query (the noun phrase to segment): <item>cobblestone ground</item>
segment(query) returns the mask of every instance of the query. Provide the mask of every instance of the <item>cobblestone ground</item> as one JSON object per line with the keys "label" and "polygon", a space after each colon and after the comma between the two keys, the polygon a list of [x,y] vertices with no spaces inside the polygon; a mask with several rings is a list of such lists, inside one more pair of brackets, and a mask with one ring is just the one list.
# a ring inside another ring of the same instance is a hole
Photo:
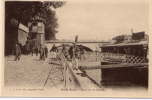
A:
{"label": "cobblestone ground", "polygon": [[[19,61],[14,61],[14,56],[9,56],[5,57],[5,67],[4,78],[5,86],[10,87],[22,87],[20,88],[26,87],[39,88],[37,89],[47,88],[47,89],[51,88],[60,89],[64,87],[63,76],[63,74],[60,66],[59,65],[50,63],[50,54],[49,57],[44,61],[40,61],[38,56],[33,55],[35,56],[27,55],[29,56],[22,55],[21,60]],[[100,70],[88,70],[87,72],[90,78],[91,78],[98,83],[99,83],[101,79],[100,74],[101,76]],[[100,62],[98,61],[86,61],[89,59],[81,61],[78,63],[83,66],[87,65],[89,67],[96,65],[100,65]],[[145,88],[141,87],[131,86],[123,87],[123,89],[126,89],[131,91],[135,89],[139,89],[145,90]],[[104,90],[108,91],[112,91],[113,89],[118,91],[122,89],[122,87],[104,87]],[[89,85],[86,87],[92,86],[91,83],[92,85],[91,81],[90,83],[84,81],[83,77],[79,79],[82,80],[84,84],[85,85]],[[51,74],[46,84],[45,83],[45,82],[48,76],[49,72]],[[45,84],[45,88],[44,85],[44,83]]]}
{"label": "cobblestone ground", "polygon": [[14,56],[9,56],[5,57],[5,67],[4,78],[5,86],[16,87],[30,87],[43,88],[49,72],[50,70],[52,75],[46,84],[45,87],[55,87],[55,88],[60,84],[58,83],[62,83],[62,74],[60,69],[53,68],[57,66],[58,65],[55,65],[49,64],[49,59],[44,60],[46,61],[41,61],[39,60],[39,56],[35,56],[27,55],[29,56],[22,55],[20,61],[14,61]]}
{"label": "cobblestone ground", "polygon": [[[5,86],[9,87],[28,87],[43,88],[43,87],[46,88],[63,88],[64,83],[63,80],[63,75],[61,66],[60,66],[56,64],[50,63],[51,59],[50,60],[51,55],[49,55],[48,59],[44,60],[46,61],[41,61],[39,60],[39,56],[23,55],[21,56],[21,61],[14,61],[14,56],[9,56],[5,57],[5,71],[4,76]],[[85,64],[92,66],[92,64],[95,65],[100,63],[94,62],[88,62],[85,58],[85,60],[79,62],[80,65],[87,65]],[[47,78],[49,73],[49,71],[51,75],[50,75],[48,80],[46,84],[45,84]],[[44,87],[44,83],[45,85],[46,86]]]}

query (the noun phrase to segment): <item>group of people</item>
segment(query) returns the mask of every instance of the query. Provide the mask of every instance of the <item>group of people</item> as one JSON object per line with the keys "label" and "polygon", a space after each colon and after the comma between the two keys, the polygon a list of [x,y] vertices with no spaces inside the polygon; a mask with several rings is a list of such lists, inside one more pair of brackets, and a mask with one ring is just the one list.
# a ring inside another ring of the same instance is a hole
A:
{"label": "group of people", "polygon": [[81,49],[80,48],[75,46],[76,45],[71,46],[68,50],[63,44],[63,47],[62,52],[66,59],[70,61],[70,64],[71,62],[73,66],[72,66],[74,70],[77,70],[79,65],[78,64],[78,60],[80,60],[81,56]]}
{"label": "group of people", "polygon": [[[31,53],[32,57],[35,53],[37,57],[39,55],[40,55],[39,58],[41,60],[45,60],[48,56],[48,50],[47,46],[40,44],[40,46],[39,47],[35,47],[33,46],[31,50],[28,52]],[[19,61],[21,57],[22,51],[23,51],[22,47],[18,42],[17,44],[16,42],[14,51],[15,59],[13,60],[18,61]]]}
{"label": "group of people", "polygon": [[63,47],[62,51],[64,55],[67,59],[71,59],[76,58],[80,60],[85,57],[82,56],[85,54],[85,50],[80,48],[81,47],[76,46],[72,46],[68,49],[66,49],[63,45]]}
{"label": "group of people", "polygon": [[[66,59],[71,60],[74,58],[80,59],[81,61],[82,55],[83,55],[85,51],[82,49],[81,51],[81,48],[73,46],[71,46],[68,50],[65,45],[61,46],[63,47],[61,52],[63,53]],[[47,46],[46,46],[42,44],[38,45],[40,46],[33,46],[29,51],[29,55],[30,53],[33,57],[34,53],[37,57],[39,54],[39,59],[41,60],[45,60],[48,56],[48,50]],[[21,46],[22,47],[19,43],[16,43],[15,46],[15,62],[16,60],[20,60],[20,59],[22,52]],[[58,50],[56,46],[54,44],[52,48],[50,51],[51,53],[52,51],[56,53]]]}

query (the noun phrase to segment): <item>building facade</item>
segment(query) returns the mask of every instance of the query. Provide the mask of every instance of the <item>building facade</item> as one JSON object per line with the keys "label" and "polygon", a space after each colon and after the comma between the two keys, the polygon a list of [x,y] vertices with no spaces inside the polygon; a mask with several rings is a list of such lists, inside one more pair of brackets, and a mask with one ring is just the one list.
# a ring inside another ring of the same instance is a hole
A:
{"label": "building facade", "polygon": [[33,46],[37,46],[36,47],[44,44],[45,36],[45,27],[43,18],[39,17],[40,16],[37,16],[33,17],[33,19],[28,23],[29,31],[29,40],[36,43],[33,44],[35,45]]}

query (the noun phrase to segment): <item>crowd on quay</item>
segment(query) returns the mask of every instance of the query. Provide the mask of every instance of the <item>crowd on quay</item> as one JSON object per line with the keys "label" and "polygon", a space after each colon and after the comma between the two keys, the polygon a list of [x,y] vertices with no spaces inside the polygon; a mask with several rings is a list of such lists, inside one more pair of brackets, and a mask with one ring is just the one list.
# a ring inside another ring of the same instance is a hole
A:
{"label": "crowd on quay", "polygon": [[22,46],[18,43],[17,44],[16,42],[14,51],[15,59],[13,60],[18,61],[22,58],[21,57],[22,54],[34,56],[34,55],[38,57],[39,60],[43,60],[44,61],[48,56],[49,53],[50,56],[49,57],[55,59],[57,58],[57,55],[63,54],[66,61],[71,61],[69,62],[75,63],[76,66],[78,66],[78,61],[80,60],[84,60],[85,58],[84,53],[85,55],[85,50],[77,46],[73,45],[68,48],[66,48],[68,47],[64,44],[63,43],[60,49],[54,44],[50,50],[48,50],[47,46],[43,44],[42,46],[42,44],[38,46],[36,46],[26,45],[26,48]]}
{"label": "crowd on quay", "polygon": [[[77,70],[79,65],[79,61],[83,61],[86,60],[88,52],[83,48],[79,46],[73,45],[68,46],[64,44],[60,45],[62,46],[55,46],[57,45],[53,44],[52,48],[48,50],[47,46],[44,44],[39,45],[39,47],[37,46],[31,46],[26,45],[26,48],[22,46],[18,43],[17,44],[16,42],[14,51],[15,59],[13,60],[18,61],[21,59],[21,55],[24,54],[24,55],[37,56],[38,59],[42,61],[45,61],[48,57],[49,54],[49,59],[51,59],[51,61],[56,61],[61,59],[60,57],[63,56],[62,60],[67,61],[69,63],[73,64],[73,69]],[[59,59],[58,58],[59,56]]]}
{"label": "crowd on quay", "polygon": [[79,48],[81,47],[78,47],[74,46],[74,45],[67,48],[68,47],[64,44],[62,44],[62,49],[59,50],[59,48],[55,46],[55,44],[51,47],[53,48],[49,51],[51,52],[55,55],[58,53],[62,53],[67,60],[73,60],[71,59],[76,58],[80,60],[86,58],[84,57],[85,51],[86,50]]}
{"label": "crowd on quay", "polygon": [[15,61],[19,61],[21,57],[22,54],[34,56],[34,53],[37,57],[38,55],[40,60],[45,60],[48,56],[48,50],[47,46],[41,44],[38,46],[29,46],[27,45],[23,46],[19,44],[21,43],[16,43],[15,46],[14,50],[13,48],[13,53],[15,57],[14,61],[15,59]]}

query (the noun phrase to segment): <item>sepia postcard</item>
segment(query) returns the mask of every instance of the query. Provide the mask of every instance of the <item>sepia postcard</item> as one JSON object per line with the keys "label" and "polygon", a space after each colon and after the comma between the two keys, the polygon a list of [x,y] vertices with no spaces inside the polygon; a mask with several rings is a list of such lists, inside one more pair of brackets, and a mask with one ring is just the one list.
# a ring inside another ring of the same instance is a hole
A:
{"label": "sepia postcard", "polygon": [[1,78],[0,82],[1,88],[0,96],[5,97],[114,97],[137,98],[148,98],[152,97],[151,64],[151,58],[150,60],[151,52],[151,41],[150,37],[151,29],[151,0],[25,0],[15,0],[17,1],[9,0],[2,0],[1,24],[2,28],[1,45],[2,55],[1,66]]}

